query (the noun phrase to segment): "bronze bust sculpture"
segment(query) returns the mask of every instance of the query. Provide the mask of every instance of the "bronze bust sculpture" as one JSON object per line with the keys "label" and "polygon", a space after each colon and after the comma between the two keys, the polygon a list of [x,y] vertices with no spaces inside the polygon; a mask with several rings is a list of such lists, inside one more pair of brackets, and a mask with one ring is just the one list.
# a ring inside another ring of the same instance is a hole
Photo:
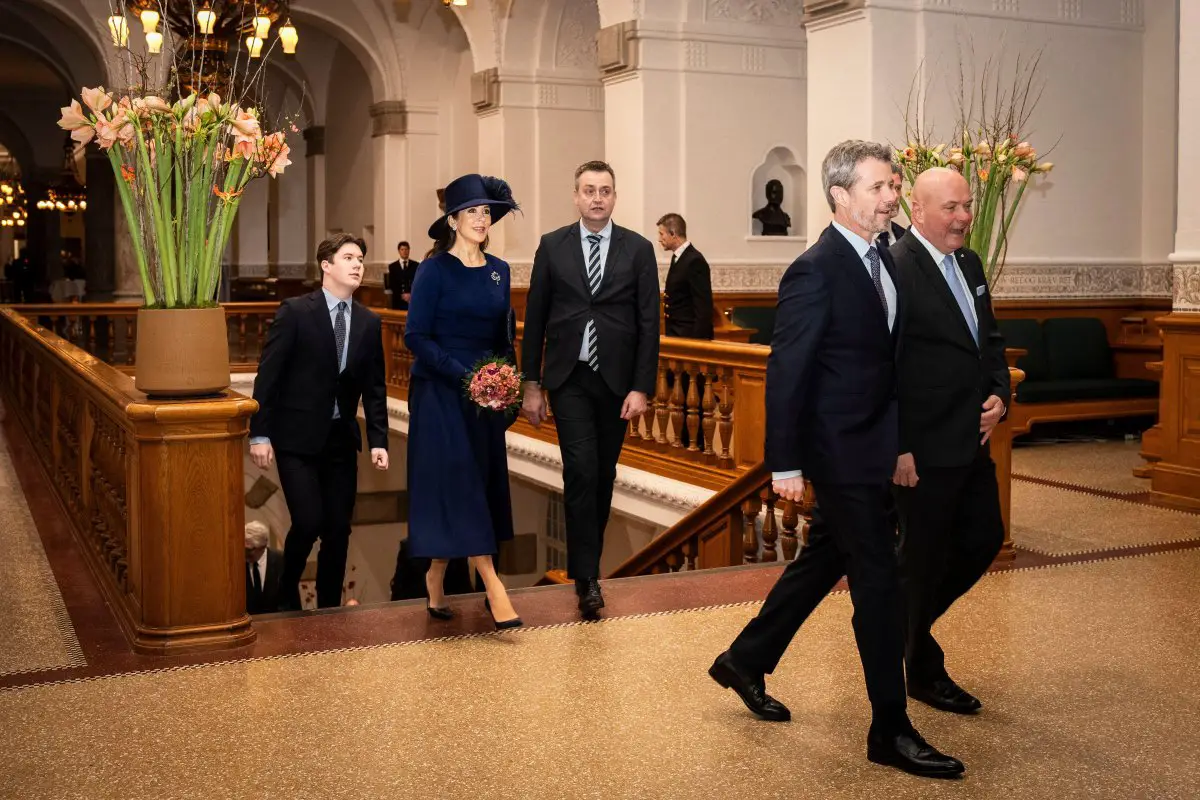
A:
{"label": "bronze bust sculpture", "polygon": [[772,179],[767,182],[765,189],[767,201],[767,205],[753,213],[752,217],[760,222],[762,226],[761,236],[787,236],[791,224],[790,217],[781,207],[784,195],[782,182],[777,179]]}

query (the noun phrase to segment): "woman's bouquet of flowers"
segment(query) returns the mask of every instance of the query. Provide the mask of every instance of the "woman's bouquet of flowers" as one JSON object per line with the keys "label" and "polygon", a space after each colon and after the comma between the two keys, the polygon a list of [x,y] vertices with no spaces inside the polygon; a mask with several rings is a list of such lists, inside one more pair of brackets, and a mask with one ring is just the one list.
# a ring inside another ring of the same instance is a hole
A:
{"label": "woman's bouquet of flowers", "polygon": [[479,361],[464,380],[466,393],[470,400],[482,409],[505,414],[515,415],[521,406],[523,375],[505,358],[494,357]]}

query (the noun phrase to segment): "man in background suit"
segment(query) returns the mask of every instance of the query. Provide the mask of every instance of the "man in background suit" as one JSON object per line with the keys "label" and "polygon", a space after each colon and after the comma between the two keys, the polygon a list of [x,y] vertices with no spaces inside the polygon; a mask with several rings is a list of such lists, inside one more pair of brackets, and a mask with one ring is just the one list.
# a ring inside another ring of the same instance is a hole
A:
{"label": "man in background suit", "polygon": [[688,240],[685,220],[680,214],[668,213],[658,220],[658,240],[664,250],[672,254],[664,288],[665,300],[665,335],[709,340],[713,339],[713,305],[710,268],[705,258]]}
{"label": "man in background suit", "polygon": [[[876,241],[876,246],[881,249],[885,249],[901,239],[908,230],[896,222],[895,218],[899,214],[900,208],[899,202],[897,202],[888,228],[879,234]],[[892,186],[898,198],[902,196],[903,190],[903,170],[899,163],[892,161],[891,166],[891,178]]]}
{"label": "man in background suit", "polygon": [[250,421],[251,457],[256,466],[265,470],[277,457],[280,480],[292,523],[284,548],[285,563],[280,588],[280,606],[285,610],[300,610],[299,582],[315,541],[320,538],[316,584],[318,607],[340,606],[357,482],[357,458],[363,442],[356,415],[362,399],[372,462],[380,471],[388,468],[388,428],[381,320],[377,314],[351,298],[362,282],[365,243],[344,232],[320,243],[316,256],[323,274],[321,290],[283,301],[269,329],[259,362],[253,395],[260,408]]}
{"label": "man in background suit", "polygon": [[549,392],[562,455],[568,554],[568,575],[574,580],[582,616],[593,619],[604,605],[599,582],[603,535],[609,518],[616,467],[630,420],[644,414],[656,384],[659,338],[659,287],[653,247],[644,237],[611,222],[616,196],[614,170],[605,162],[591,161],[576,169],[574,199],[581,219],[542,237],[534,258],[526,310],[522,362],[526,382],[523,412],[536,427],[547,415],[543,389]]}
{"label": "man in background suit", "polygon": [[907,683],[909,696],[942,710],[963,714],[975,713],[982,704],[949,678],[942,650],[930,631],[934,622],[981,577],[998,553],[1004,537],[997,480],[987,441],[1004,414],[1012,390],[1002,339],[992,311],[985,274],[979,256],[962,246],[972,220],[972,194],[965,179],[952,169],[934,168],[919,175],[912,194],[913,227],[891,250],[907,306],[898,372],[901,453],[894,478],[901,521],[900,567],[907,608]]}
{"label": "man in background suit", "polygon": [[898,452],[898,434],[895,365],[898,322],[903,319],[904,297],[897,289],[889,255],[872,244],[876,235],[887,227],[897,198],[890,179],[891,150],[883,144],[853,140],[835,145],[822,163],[823,187],[834,218],[816,243],[789,267],[780,283],[777,319],[767,365],[765,458],[772,472],[774,490],[786,500],[800,501],[810,480],[817,500],[807,545],[785,569],[758,614],[710,667],[710,674],[721,686],[734,689],[751,711],[769,721],[788,721],[790,710],[766,693],[764,675],[773,672],[799,627],[843,576],[847,576],[854,613],[852,620],[872,709],[872,722],[867,738],[867,759],[925,777],[957,777],[963,764],[928,745],[913,727],[906,714],[902,604],[896,559],[894,530],[888,528],[886,502]]}
{"label": "man in background suit", "polygon": [[397,310],[407,310],[411,294],[412,284],[421,261],[410,260],[410,244],[406,241],[400,241],[397,247],[398,259],[388,264],[387,275],[387,286],[391,294],[391,308]]}
{"label": "man in background suit", "polygon": [[249,614],[272,613],[278,611],[279,589],[284,557],[282,552],[269,547],[269,527],[264,523],[257,520],[245,524],[245,547],[247,568],[246,583],[247,610]]}

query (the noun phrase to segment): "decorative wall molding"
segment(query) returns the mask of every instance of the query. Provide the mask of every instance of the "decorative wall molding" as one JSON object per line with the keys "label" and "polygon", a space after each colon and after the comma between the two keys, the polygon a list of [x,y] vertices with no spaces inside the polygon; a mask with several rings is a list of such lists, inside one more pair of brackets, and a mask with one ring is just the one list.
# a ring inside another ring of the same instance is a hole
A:
{"label": "decorative wall molding", "polygon": [[498,68],[494,67],[472,73],[470,88],[472,105],[477,115],[494,110],[499,107],[500,97],[500,92]]}
{"label": "decorative wall molding", "polygon": [[325,126],[311,126],[304,129],[302,134],[305,142],[305,157],[310,157],[325,154]]}
{"label": "decorative wall molding", "polygon": [[804,20],[804,12],[811,3],[802,4],[796,0],[707,0],[705,7],[705,20],[712,22],[737,22],[771,26],[802,27]]}
{"label": "decorative wall molding", "polygon": [[230,265],[230,277],[244,279],[265,279],[271,277],[272,267],[274,267],[275,276],[281,279],[303,279],[307,277],[309,266],[308,262],[284,262],[273,265],[262,263],[239,263]]}
{"label": "decorative wall molding", "polygon": [[1137,264],[1081,264],[1006,264],[995,290],[995,297],[1006,299],[1031,298],[1064,299],[1078,299],[1116,297],[1172,297],[1172,266],[1164,264],[1141,265]]}
{"label": "decorative wall molding", "polygon": [[991,17],[1008,20],[1017,19],[1024,21],[1088,27],[1103,27],[1139,30],[1144,26],[1143,0],[1043,0],[922,0],[915,4],[910,0],[872,0],[871,7],[911,11],[920,10],[937,13]]}
{"label": "decorative wall molding", "polygon": [[634,40],[634,33],[636,29],[636,22],[626,21],[610,26],[601,28],[597,36],[597,65],[603,76],[607,78],[630,72],[637,69],[637,46]]}
{"label": "decorative wall molding", "polygon": [[369,112],[372,122],[372,137],[407,134],[408,124],[408,115],[406,106],[404,101],[382,101],[369,106]]}
{"label": "decorative wall molding", "polygon": [[1177,311],[1185,311],[1200,312],[1200,263],[1190,264],[1177,263],[1173,265],[1174,290],[1173,295],[1173,309]]}
{"label": "decorative wall molding", "polygon": [[596,66],[597,52],[597,44],[595,36],[592,32],[598,30],[599,24],[598,11],[595,3],[574,2],[566,4],[558,30],[555,52],[555,63],[556,67],[579,68],[592,68]]}

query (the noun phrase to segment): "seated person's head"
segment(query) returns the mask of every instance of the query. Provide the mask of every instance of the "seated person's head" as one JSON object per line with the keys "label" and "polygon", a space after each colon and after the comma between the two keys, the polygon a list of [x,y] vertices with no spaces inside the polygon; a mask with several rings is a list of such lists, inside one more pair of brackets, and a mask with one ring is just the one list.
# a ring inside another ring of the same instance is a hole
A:
{"label": "seated person's head", "polygon": [[245,524],[245,550],[247,563],[255,563],[261,558],[269,543],[270,529],[266,524],[260,521],[253,521]]}

